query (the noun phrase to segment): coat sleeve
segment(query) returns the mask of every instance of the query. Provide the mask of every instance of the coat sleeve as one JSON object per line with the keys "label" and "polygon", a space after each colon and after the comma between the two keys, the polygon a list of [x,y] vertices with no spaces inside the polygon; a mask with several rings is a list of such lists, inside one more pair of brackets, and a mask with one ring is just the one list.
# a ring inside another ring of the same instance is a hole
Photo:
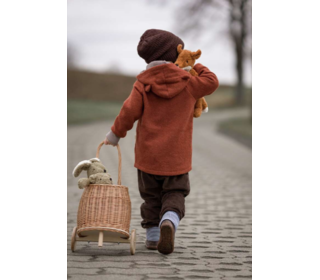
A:
{"label": "coat sleeve", "polygon": [[219,86],[219,82],[215,74],[212,72],[206,67],[199,63],[194,66],[194,68],[198,74],[198,76],[192,76],[189,81],[188,88],[191,94],[196,100],[207,95],[209,95],[213,93],[218,87]]}
{"label": "coat sleeve", "polygon": [[142,115],[143,111],[143,97],[141,88],[137,81],[134,85],[132,90],[128,98],[124,102],[119,114],[116,118],[112,127],[111,126],[111,131],[118,137],[122,138],[126,136],[127,131],[131,130],[133,126],[135,121],[139,119]]}

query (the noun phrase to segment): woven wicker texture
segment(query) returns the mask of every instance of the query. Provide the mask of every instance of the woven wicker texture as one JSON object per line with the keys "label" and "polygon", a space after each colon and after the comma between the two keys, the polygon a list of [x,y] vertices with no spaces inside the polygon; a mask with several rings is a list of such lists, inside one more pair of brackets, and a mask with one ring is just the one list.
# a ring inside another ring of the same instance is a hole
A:
{"label": "woven wicker texture", "polygon": [[[121,153],[120,148],[117,144],[119,158],[118,175],[118,185],[100,185],[92,184],[85,188],[79,204],[77,222],[77,230],[78,236],[82,232],[93,230],[99,230],[117,232],[122,234],[126,237],[130,237],[129,232],[131,216],[131,203],[128,188],[121,185]],[[103,142],[98,147],[96,158],[99,157],[99,152]]]}

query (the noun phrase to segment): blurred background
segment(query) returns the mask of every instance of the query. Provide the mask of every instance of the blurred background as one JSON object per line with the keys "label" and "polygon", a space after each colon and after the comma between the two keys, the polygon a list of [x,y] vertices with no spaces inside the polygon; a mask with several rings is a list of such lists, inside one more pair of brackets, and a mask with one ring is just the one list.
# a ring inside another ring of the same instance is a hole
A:
{"label": "blurred background", "polygon": [[[68,0],[68,125],[77,125],[100,120],[112,119],[117,116],[123,102],[130,93],[137,76],[146,66],[146,62],[137,55],[137,45],[141,36],[145,30],[153,28],[166,30],[174,33],[183,39],[186,49],[194,51],[201,49],[203,54],[198,61],[206,66],[218,76],[221,85],[214,94],[206,97],[209,107],[209,114],[213,112],[222,111],[231,117],[224,117],[219,124],[219,131],[250,147],[252,136],[252,113],[251,59],[252,55],[251,40],[252,29],[251,14],[251,0],[181,0],[177,1],[127,0],[116,1],[102,0]],[[232,114],[233,110],[240,110],[248,112],[245,114]]]}

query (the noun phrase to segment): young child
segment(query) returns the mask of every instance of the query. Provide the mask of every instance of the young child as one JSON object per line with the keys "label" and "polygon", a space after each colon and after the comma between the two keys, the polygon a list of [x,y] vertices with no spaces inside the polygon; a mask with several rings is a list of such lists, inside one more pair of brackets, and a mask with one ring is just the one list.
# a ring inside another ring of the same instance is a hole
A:
{"label": "young child", "polygon": [[174,249],[174,237],[180,221],[185,216],[185,197],[190,193],[190,186],[188,173],[191,169],[192,147],[193,113],[196,100],[215,91],[219,84],[216,75],[203,65],[198,64],[193,67],[198,72],[199,76],[195,77],[173,64],[178,57],[177,46],[184,43],[180,38],[169,32],[161,30],[149,29],[141,37],[138,46],[138,53],[148,64],[145,71],[138,75],[130,95],[124,103],[110,131],[106,134],[105,144],[116,145],[120,138],[125,137],[127,132],[133,127],[135,121],[139,120],[137,125],[135,151],[135,166],[138,170],[138,182],[140,194],[144,202],[141,206],[142,227],[146,229],[146,248],[151,249],[158,249],[159,253],[170,254]]}

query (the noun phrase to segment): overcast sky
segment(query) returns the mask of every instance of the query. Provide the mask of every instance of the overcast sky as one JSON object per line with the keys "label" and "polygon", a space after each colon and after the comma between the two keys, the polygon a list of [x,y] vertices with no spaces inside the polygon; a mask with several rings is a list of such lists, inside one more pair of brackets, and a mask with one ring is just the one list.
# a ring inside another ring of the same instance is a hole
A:
{"label": "overcast sky", "polygon": [[[183,0],[175,1],[166,1],[165,5],[156,4],[152,1],[148,0],[123,0],[119,1],[111,0],[68,0],[68,45],[72,51],[75,65],[80,68],[87,69],[91,71],[102,72],[110,70],[136,76],[141,70],[145,69],[146,64],[144,60],[139,57],[137,53],[137,45],[141,36],[145,30],[153,28],[167,30],[174,33],[183,39],[185,44],[185,48],[194,51],[198,49],[202,49],[202,55],[198,61],[207,66],[211,70],[216,73],[221,83],[228,84],[235,83],[236,79],[234,67],[235,61],[232,45],[229,41],[226,36],[218,32],[214,33],[214,26],[210,26],[199,35],[199,38],[191,38],[187,36],[179,34],[177,31],[175,16],[177,5],[180,5]],[[245,68],[245,80],[246,84],[251,84],[251,67],[249,61]]]}

